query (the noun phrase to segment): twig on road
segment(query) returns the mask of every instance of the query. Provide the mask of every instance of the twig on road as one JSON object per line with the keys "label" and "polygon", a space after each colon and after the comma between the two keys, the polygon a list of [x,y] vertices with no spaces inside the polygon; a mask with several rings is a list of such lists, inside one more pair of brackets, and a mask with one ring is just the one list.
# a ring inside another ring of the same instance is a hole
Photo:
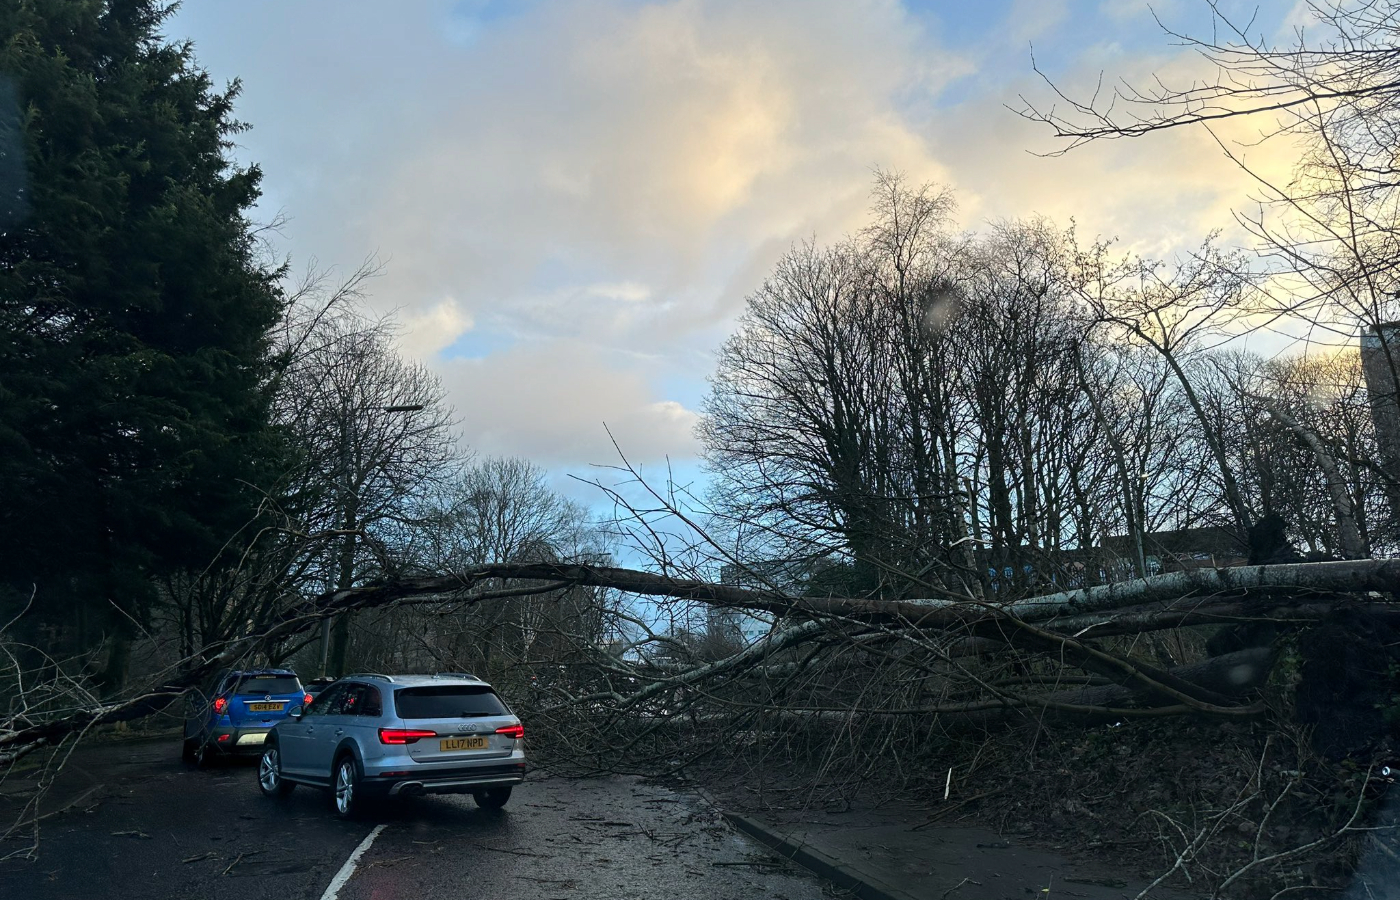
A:
{"label": "twig on road", "polygon": [[965,884],[971,883],[976,886],[981,886],[981,883],[973,880],[965,876],[960,882],[942,893],[940,900],[945,900],[952,893],[960,889]]}
{"label": "twig on road", "polygon": [[[34,824],[63,814],[73,809],[103,788],[105,785],[96,785],[81,794],[60,808],[20,823],[20,825]],[[86,807],[85,811],[95,808],[96,804],[92,807]]]}
{"label": "twig on road", "polygon": [[546,858],[545,854],[534,853],[527,851],[515,849],[497,848],[477,844],[473,845],[479,849],[492,852],[505,853],[513,855],[540,858]]}
{"label": "twig on road", "polygon": [[235,866],[237,866],[242,859],[265,852],[261,850],[242,851],[238,855],[221,874],[221,876],[227,876]]}
{"label": "twig on road", "polygon": [[940,810],[927,820],[910,828],[909,831],[917,831],[939,821],[950,813],[967,804],[1001,792],[1006,788],[997,788],[968,797]]}
{"label": "twig on road", "polygon": [[715,861],[711,863],[712,866],[729,867],[741,867],[745,866],[762,867],[782,867],[786,864],[782,861],[764,860],[750,860],[746,861]]}

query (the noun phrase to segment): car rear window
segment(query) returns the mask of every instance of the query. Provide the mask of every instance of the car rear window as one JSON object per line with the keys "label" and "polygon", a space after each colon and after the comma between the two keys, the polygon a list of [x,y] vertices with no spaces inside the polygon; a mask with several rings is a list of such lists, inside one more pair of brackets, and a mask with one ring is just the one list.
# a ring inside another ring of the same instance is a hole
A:
{"label": "car rear window", "polygon": [[486,687],[456,686],[433,686],[427,687],[398,689],[395,694],[396,708],[401,719],[427,719],[503,715],[508,715],[509,711],[494,691]]}
{"label": "car rear window", "polygon": [[237,695],[293,694],[302,692],[298,679],[294,676],[270,675],[248,677],[241,680],[236,691]]}

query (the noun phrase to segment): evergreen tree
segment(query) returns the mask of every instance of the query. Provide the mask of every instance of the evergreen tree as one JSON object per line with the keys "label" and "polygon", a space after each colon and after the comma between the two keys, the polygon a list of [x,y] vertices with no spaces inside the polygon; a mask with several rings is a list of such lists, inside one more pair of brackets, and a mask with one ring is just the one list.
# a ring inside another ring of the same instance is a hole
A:
{"label": "evergreen tree", "polygon": [[148,0],[11,0],[0,5],[0,586],[13,604],[35,595],[34,610],[45,619],[71,626],[90,647],[104,635],[118,635],[109,665],[120,677],[122,631],[148,610],[154,576],[186,567],[202,567],[252,514],[252,490],[271,435],[267,427],[268,331],[283,309],[277,271],[260,264],[248,212],[259,194],[260,170],[230,161],[231,137],[243,127],[231,116],[238,83],[218,92],[195,62],[190,44],[167,42],[158,29],[171,10]]}

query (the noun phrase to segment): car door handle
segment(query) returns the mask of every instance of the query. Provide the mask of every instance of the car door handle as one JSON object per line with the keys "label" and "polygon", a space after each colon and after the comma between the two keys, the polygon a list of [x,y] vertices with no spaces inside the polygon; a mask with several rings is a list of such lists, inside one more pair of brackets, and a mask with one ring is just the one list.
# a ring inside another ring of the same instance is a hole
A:
{"label": "car door handle", "polygon": [[336,736],[340,736],[344,733],[342,728],[337,728],[334,732],[335,737]]}

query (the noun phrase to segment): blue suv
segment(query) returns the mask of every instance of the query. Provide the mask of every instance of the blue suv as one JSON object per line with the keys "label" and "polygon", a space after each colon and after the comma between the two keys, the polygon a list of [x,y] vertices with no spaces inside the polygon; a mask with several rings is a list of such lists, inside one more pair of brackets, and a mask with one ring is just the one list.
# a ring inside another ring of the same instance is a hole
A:
{"label": "blue suv", "polygon": [[195,696],[188,709],[184,728],[183,759],[202,768],[217,756],[261,755],[268,732],[292,710],[308,704],[312,698],[305,692],[295,672],[287,669],[260,669],[225,671],[218,675],[207,692]]}

